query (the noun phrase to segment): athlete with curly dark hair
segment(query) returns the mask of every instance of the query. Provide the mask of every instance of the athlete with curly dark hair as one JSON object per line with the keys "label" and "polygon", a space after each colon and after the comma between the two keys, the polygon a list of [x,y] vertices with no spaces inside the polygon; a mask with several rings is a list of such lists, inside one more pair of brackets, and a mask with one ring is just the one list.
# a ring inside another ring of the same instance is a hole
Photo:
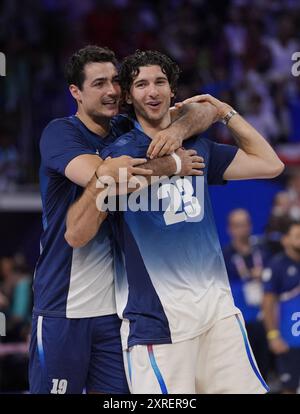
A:
{"label": "athlete with curly dark hair", "polygon": [[[222,184],[226,180],[276,177],[283,169],[283,165],[267,141],[230,106],[209,95],[200,95],[191,101],[208,101],[217,108],[218,119],[227,125],[236,138],[237,147],[219,144],[197,135],[183,143],[185,150],[195,149],[205,160],[204,175],[189,177],[177,172],[171,179],[164,178],[155,189],[146,188],[140,193],[139,203],[144,206],[149,199],[153,208],[136,208],[129,196],[127,206],[114,216],[116,249],[121,249],[116,259],[119,269],[125,258],[126,272],[118,274],[116,286],[118,315],[123,319],[121,334],[128,383],[132,393],[193,393],[266,393],[268,388],[258,369],[248,341],[243,318],[238,308],[234,305],[210,203],[208,184]],[[169,125],[171,121],[169,107],[176,90],[176,83],[179,71],[176,64],[159,52],[147,51],[138,51],[125,59],[120,71],[121,85],[124,89],[126,103],[133,106],[136,118],[135,128],[120,137],[101,152],[102,158],[128,155],[135,157],[144,157],[155,134]]]}
{"label": "athlete with curly dark hair", "polygon": [[137,50],[134,54],[127,57],[123,60],[121,68],[119,74],[120,82],[122,86],[123,93],[129,92],[134,79],[138,75],[140,71],[140,67],[158,65],[161,69],[161,70],[167,77],[171,90],[175,95],[177,91],[177,84],[179,76],[181,71],[177,63],[167,56],[157,51],[148,50],[146,51]]}

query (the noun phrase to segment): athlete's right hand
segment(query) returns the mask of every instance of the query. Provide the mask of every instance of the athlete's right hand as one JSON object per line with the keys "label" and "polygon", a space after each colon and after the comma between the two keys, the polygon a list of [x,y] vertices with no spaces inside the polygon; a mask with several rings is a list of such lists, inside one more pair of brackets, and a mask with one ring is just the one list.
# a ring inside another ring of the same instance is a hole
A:
{"label": "athlete's right hand", "polygon": [[279,337],[269,340],[269,346],[271,351],[276,355],[282,354],[288,351],[289,350],[289,346],[288,345],[281,337]]}
{"label": "athlete's right hand", "polygon": [[203,175],[203,171],[202,171],[205,167],[204,161],[203,157],[198,156],[196,151],[191,149],[192,150],[186,150],[182,148],[180,148],[175,152],[181,159],[182,167],[180,172],[179,175],[184,176],[198,175]]}
{"label": "athlete's right hand", "polygon": [[115,158],[111,158],[109,157],[97,168],[96,173],[99,178],[99,180],[108,185],[108,180],[103,177],[109,177],[109,181],[113,181],[115,183],[128,182],[133,176],[137,175],[148,176],[154,172],[152,170],[140,167],[139,166],[146,163],[148,159],[138,158],[134,158],[125,155]]}

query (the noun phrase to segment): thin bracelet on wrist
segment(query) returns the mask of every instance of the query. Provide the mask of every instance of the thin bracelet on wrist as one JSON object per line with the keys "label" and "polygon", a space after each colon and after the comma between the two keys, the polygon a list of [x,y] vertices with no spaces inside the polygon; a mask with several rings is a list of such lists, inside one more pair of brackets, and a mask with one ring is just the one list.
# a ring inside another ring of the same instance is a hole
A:
{"label": "thin bracelet on wrist", "polygon": [[222,123],[227,126],[230,120],[234,115],[238,114],[238,112],[233,109],[229,111],[221,120]]}
{"label": "thin bracelet on wrist", "polygon": [[272,340],[277,338],[281,335],[280,334],[279,330],[275,329],[271,329],[273,330],[268,331],[266,337],[267,335],[267,339],[269,340]]}

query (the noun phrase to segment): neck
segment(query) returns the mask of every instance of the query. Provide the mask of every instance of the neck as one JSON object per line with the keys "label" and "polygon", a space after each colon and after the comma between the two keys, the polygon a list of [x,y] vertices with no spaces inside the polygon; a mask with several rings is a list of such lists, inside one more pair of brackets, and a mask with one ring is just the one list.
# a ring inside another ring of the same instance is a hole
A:
{"label": "neck", "polygon": [[291,248],[287,248],[286,251],[287,256],[293,260],[297,262],[300,262],[300,251],[299,253],[295,251],[295,250]]}
{"label": "neck", "polygon": [[76,114],[76,115],[80,120],[88,129],[96,134],[101,136],[104,137],[109,133],[110,127],[110,121],[108,118],[100,117],[96,118],[92,118],[89,116],[79,108]]}
{"label": "neck", "polygon": [[148,120],[144,118],[137,116],[137,119],[141,126],[144,132],[145,132],[152,140],[158,132],[168,127],[171,123],[171,118],[168,110],[168,112],[162,119],[155,121],[157,120]]}
{"label": "neck", "polygon": [[247,239],[236,239],[232,241],[232,244],[235,249],[236,250],[244,254],[249,253],[251,249],[251,244],[250,246],[249,238],[245,238]]}

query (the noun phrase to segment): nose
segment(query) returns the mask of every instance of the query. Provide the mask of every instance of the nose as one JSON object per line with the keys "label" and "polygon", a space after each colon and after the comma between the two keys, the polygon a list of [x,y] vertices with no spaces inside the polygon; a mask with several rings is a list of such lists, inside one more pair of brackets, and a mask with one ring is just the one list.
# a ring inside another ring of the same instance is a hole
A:
{"label": "nose", "polygon": [[149,86],[148,93],[149,97],[154,98],[156,98],[159,94],[158,90],[155,84],[150,84]]}
{"label": "nose", "polygon": [[116,97],[120,95],[121,91],[120,89],[120,85],[116,83],[110,82],[109,82],[107,94],[110,96]]}

